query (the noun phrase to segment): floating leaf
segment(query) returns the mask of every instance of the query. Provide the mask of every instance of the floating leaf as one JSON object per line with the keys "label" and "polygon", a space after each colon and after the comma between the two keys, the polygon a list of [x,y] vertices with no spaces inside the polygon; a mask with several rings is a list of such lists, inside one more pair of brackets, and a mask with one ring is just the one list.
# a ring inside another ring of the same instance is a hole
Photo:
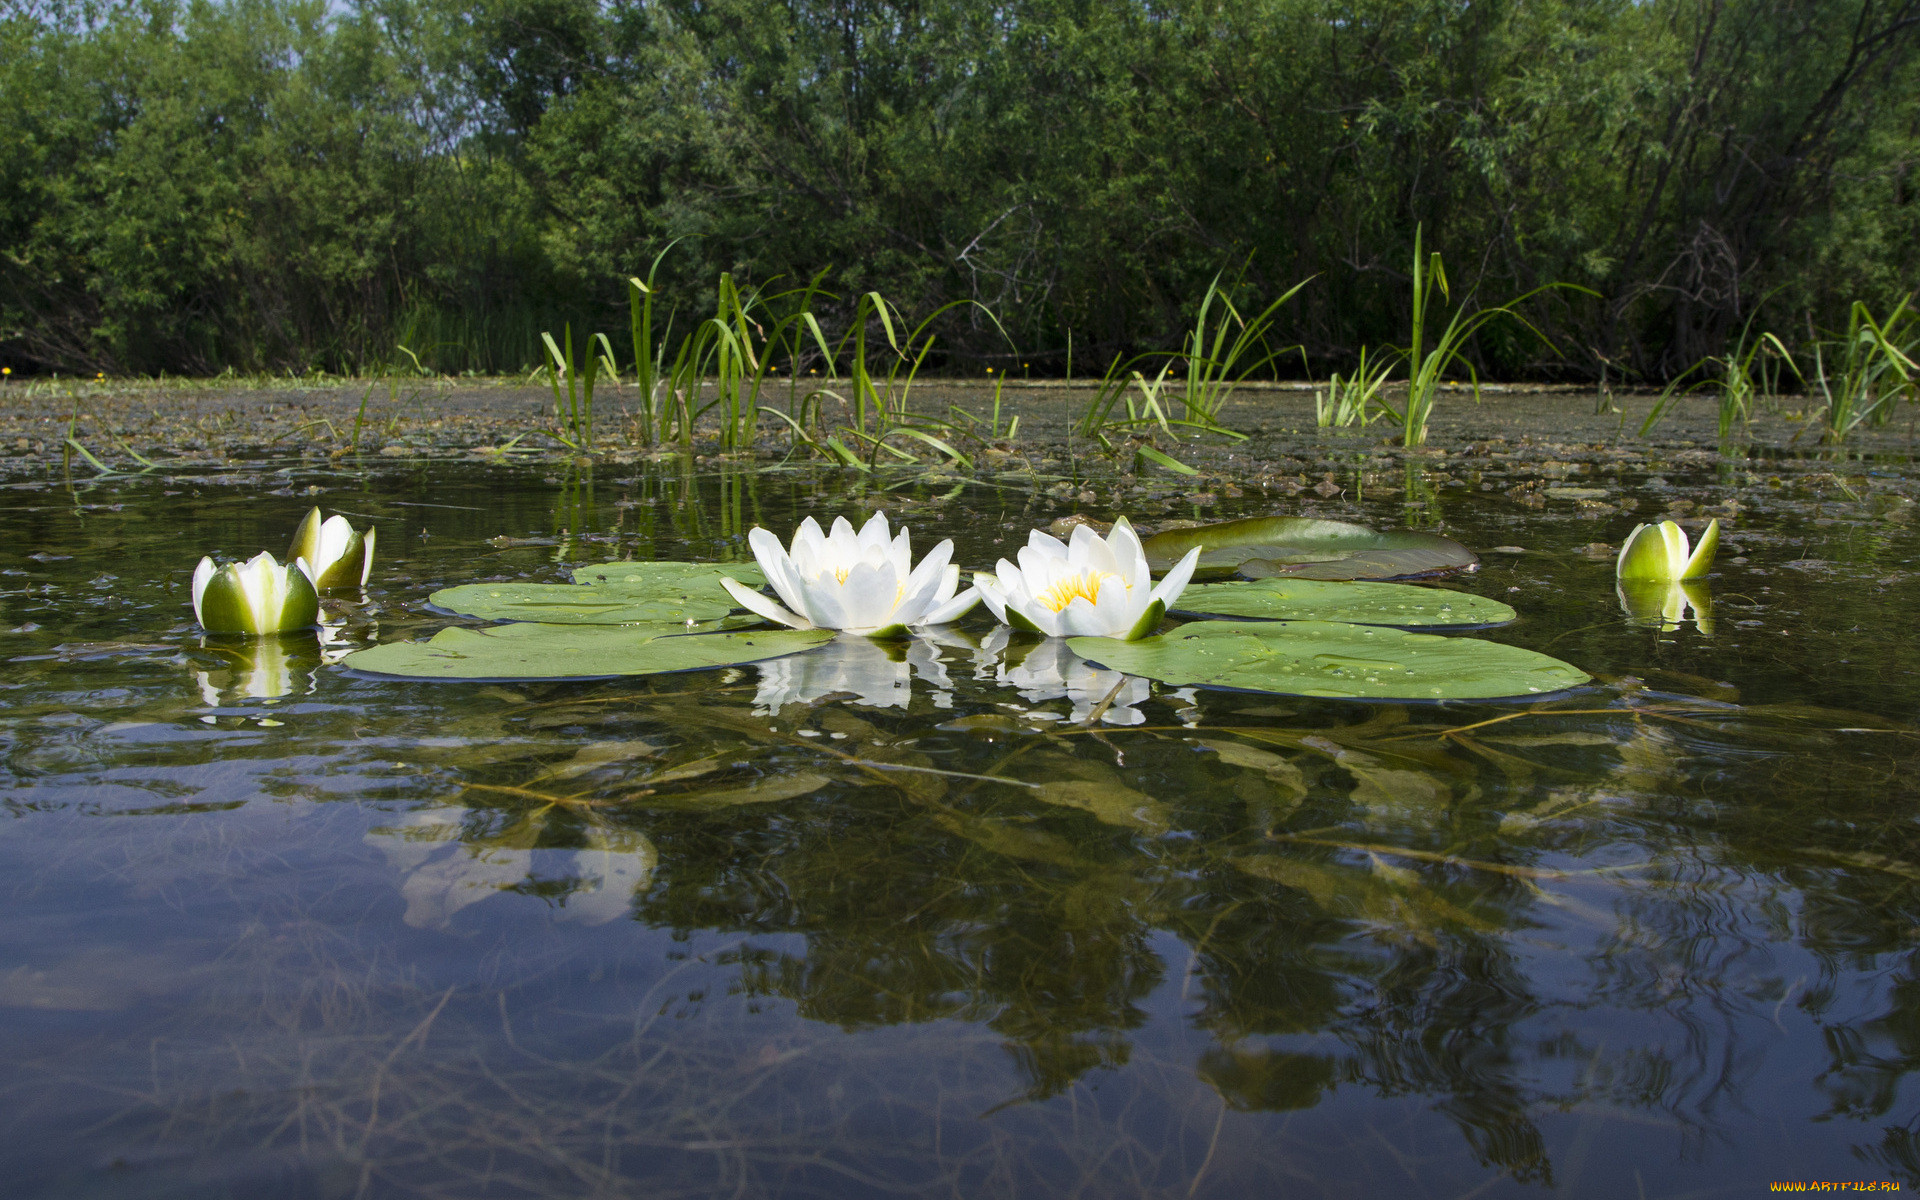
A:
{"label": "floating leaf", "polygon": [[650,591],[680,591],[702,595],[710,591],[719,598],[727,599],[718,582],[721,577],[729,577],[746,586],[757,589],[765,585],[765,578],[755,563],[694,563],[670,561],[618,561],[577,568],[572,573],[575,584],[620,589]]}
{"label": "floating leaf", "polygon": [[1203,548],[1195,576],[1205,578],[1237,573],[1250,579],[1280,576],[1332,581],[1404,578],[1435,575],[1473,567],[1479,559],[1459,542],[1434,534],[1403,530],[1383,532],[1344,522],[1294,517],[1266,517],[1245,519],[1164,531],[1145,541],[1144,550],[1154,572],[1165,571],[1195,546]]}
{"label": "floating leaf", "polygon": [[379,674],[428,679],[462,679],[595,678],[713,668],[763,660],[806,650],[834,637],[832,630],[777,630],[687,635],[684,625],[662,624],[611,627],[529,623],[516,623],[481,629],[453,627],[441,630],[429,642],[393,643],[350,654],[342,662],[349,668]]}
{"label": "floating leaf", "polygon": [[1180,594],[1175,612],[1279,620],[1312,620],[1401,627],[1480,626],[1508,623],[1517,617],[1513,609],[1499,601],[1475,595],[1413,585],[1370,582],[1334,582],[1292,578],[1265,578],[1260,580],[1191,585]]}
{"label": "floating leaf", "polygon": [[[624,625],[667,622],[719,623],[738,607],[729,596],[715,587],[713,597],[686,589],[649,589],[511,582],[461,585],[432,593],[428,603],[441,610],[486,619],[581,625]],[[732,627],[760,623],[759,617],[742,617],[729,622]]]}
{"label": "floating leaf", "polygon": [[1190,623],[1170,633],[1130,643],[1092,636],[1068,640],[1072,650],[1109,668],[1179,686],[1198,685],[1313,696],[1374,699],[1488,699],[1554,692],[1586,682],[1589,676],[1570,665],[1532,651],[1493,642],[1406,632],[1389,628],[1325,622],[1204,622]]}

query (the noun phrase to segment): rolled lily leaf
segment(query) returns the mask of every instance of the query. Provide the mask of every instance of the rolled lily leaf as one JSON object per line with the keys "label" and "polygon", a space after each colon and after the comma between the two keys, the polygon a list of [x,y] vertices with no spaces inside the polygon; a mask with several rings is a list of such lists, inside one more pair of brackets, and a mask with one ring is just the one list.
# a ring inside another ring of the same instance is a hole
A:
{"label": "rolled lily leaf", "polygon": [[1675,582],[1704,576],[1711,568],[1719,538],[1719,523],[1715,518],[1702,534],[1699,544],[1690,551],[1688,538],[1684,530],[1673,521],[1664,521],[1656,525],[1638,524],[1623,544],[1616,565],[1617,579],[1623,583]]}
{"label": "rolled lily leaf", "polygon": [[278,563],[270,553],[263,552],[244,564],[229,564],[217,568],[209,556],[202,559],[192,580],[192,599],[197,621],[210,633],[258,636],[285,632],[314,625],[319,617],[318,597],[311,580],[298,565]]}
{"label": "rolled lily leaf", "polygon": [[1695,624],[1702,635],[1711,637],[1714,631],[1713,600],[1706,584],[1695,582],[1623,581],[1617,584],[1616,593],[1624,613],[1632,624],[1649,626],[1668,632],[1678,629],[1690,610]]}
{"label": "rolled lily leaf", "polygon": [[421,679],[472,680],[601,678],[723,667],[774,658],[808,649],[834,637],[831,630],[790,630],[688,634],[683,624],[665,623],[611,627],[529,623],[517,623],[479,629],[445,628],[427,642],[393,643],[349,654],[341,665],[370,673]]}
{"label": "rolled lily leaf", "polygon": [[1388,628],[1325,622],[1204,622],[1191,623],[1167,634],[1134,642],[1075,637],[1067,643],[1075,652],[1108,668],[1178,686],[1193,685],[1331,698],[1425,700],[1531,697],[1586,683],[1590,676],[1571,665],[1529,650],[1488,641],[1414,633]]}
{"label": "rolled lily leaf", "polygon": [[1280,620],[1313,620],[1402,627],[1487,626],[1508,623],[1516,618],[1514,609],[1496,600],[1471,594],[1403,584],[1368,582],[1337,582],[1268,578],[1253,581],[1190,585],[1181,596],[1177,609],[1180,613]]}
{"label": "rolled lily leaf", "polygon": [[1219,578],[1237,573],[1246,578],[1286,577],[1332,581],[1397,579],[1435,576],[1474,567],[1479,560],[1465,545],[1435,534],[1404,530],[1382,532],[1346,522],[1277,516],[1245,519],[1164,531],[1143,543],[1148,563],[1155,571],[1165,570],[1194,548],[1201,549],[1195,578]]}
{"label": "rolled lily leaf", "polygon": [[296,529],[287,557],[289,562],[304,562],[315,587],[318,591],[363,587],[369,576],[375,550],[375,529],[369,526],[364,533],[353,530],[346,517],[337,514],[323,521],[319,507],[314,507]]}

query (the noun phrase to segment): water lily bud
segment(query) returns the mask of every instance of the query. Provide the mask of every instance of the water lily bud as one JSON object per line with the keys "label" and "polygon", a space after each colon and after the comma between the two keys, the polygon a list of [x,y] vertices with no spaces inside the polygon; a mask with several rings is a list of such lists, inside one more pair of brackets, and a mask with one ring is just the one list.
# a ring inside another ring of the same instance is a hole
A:
{"label": "water lily bud", "polygon": [[375,529],[370,526],[363,534],[353,530],[347,518],[338,514],[322,521],[320,509],[315,506],[303,520],[295,532],[287,557],[289,562],[306,562],[315,589],[322,591],[363,586],[369,576],[375,549]]}
{"label": "water lily bud", "polygon": [[748,537],[757,562],[785,606],[726,577],[721,582],[738,603],[765,618],[798,629],[824,628],[875,636],[902,636],[910,626],[940,625],[959,618],[979,600],[975,589],[958,592],[959,569],[951,564],[952,540],[942,540],[915,566],[912,561],[908,529],[891,536],[885,514],[876,512],[857,533],[845,518],[837,518],[828,536],[811,516],[795,532],[790,551],[769,531],[756,527]]}
{"label": "water lily bud", "polygon": [[1001,558],[993,575],[976,575],[975,580],[983,599],[999,619],[1017,629],[1058,637],[1103,636],[1135,641],[1152,633],[1190,580],[1201,550],[1195,546],[1170,569],[1156,588],[1152,583],[1142,544],[1125,517],[1120,517],[1104,539],[1086,525],[1075,526],[1069,543],[1037,530],[1031,532],[1028,545],[1018,552],[1019,564]]}
{"label": "water lily bud", "polygon": [[266,635],[315,625],[319,615],[318,596],[303,563],[282,565],[264,551],[244,564],[233,563],[217,568],[210,557],[203,557],[195,572],[192,587],[192,599],[197,621],[210,633]]}
{"label": "water lily bud", "polygon": [[1671,520],[1654,525],[1638,524],[1622,546],[1616,566],[1617,580],[1624,582],[1675,582],[1704,575],[1710,570],[1719,539],[1719,526],[1716,518],[1703,533],[1697,546],[1690,550],[1686,532]]}

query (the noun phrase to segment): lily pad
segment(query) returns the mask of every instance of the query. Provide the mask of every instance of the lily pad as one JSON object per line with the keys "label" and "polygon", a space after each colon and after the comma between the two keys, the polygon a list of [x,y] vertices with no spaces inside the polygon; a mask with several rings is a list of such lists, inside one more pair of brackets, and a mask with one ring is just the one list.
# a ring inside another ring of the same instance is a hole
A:
{"label": "lily pad", "polygon": [[1073,651],[1106,667],[1178,686],[1195,685],[1321,697],[1415,700],[1490,699],[1551,693],[1586,682],[1590,676],[1571,665],[1529,650],[1482,640],[1412,633],[1390,628],[1329,622],[1206,622],[1190,623],[1170,633],[1129,643],[1107,638],[1081,637],[1067,640]]}
{"label": "lily pad", "polygon": [[1515,620],[1516,612],[1503,602],[1475,595],[1403,584],[1368,582],[1334,582],[1298,579],[1265,578],[1259,580],[1190,585],[1179,596],[1175,612],[1277,620],[1311,620],[1403,627],[1482,626],[1501,624]]}
{"label": "lily pad", "polygon": [[[574,571],[575,584],[504,582],[462,585],[432,593],[428,603],[446,611],[488,619],[567,624],[624,625],[649,622],[719,620],[740,607],[718,582],[725,575],[751,587],[763,586],[763,577],[754,564],[701,564],[674,562],[619,562]],[[758,624],[759,617],[750,617],[736,624]]]}
{"label": "lily pad", "polygon": [[427,642],[391,643],[347,655],[342,665],[360,671],[411,678],[476,680],[598,678],[715,668],[771,659],[811,648],[834,637],[831,630],[791,630],[687,634],[684,625],[669,623],[612,627],[535,623],[527,622],[477,629],[455,627],[442,630]]}
{"label": "lily pad", "polygon": [[496,620],[577,625],[622,625],[679,622],[686,633],[685,622],[712,622],[724,617],[737,606],[723,592],[718,599],[680,595],[652,594],[571,584],[507,583],[463,585],[434,592],[428,597],[431,606],[451,613]]}
{"label": "lily pad", "polygon": [[765,585],[765,578],[756,563],[693,563],[673,561],[637,561],[625,560],[575,568],[572,574],[575,584],[645,591],[682,591],[696,595],[705,595],[708,589],[726,599],[718,581],[722,576],[729,577],[746,586],[757,589]]}
{"label": "lily pad", "polygon": [[1195,546],[1203,548],[1195,573],[1198,579],[1236,574],[1253,579],[1280,576],[1329,581],[1397,579],[1434,576],[1473,567],[1479,560],[1465,545],[1439,535],[1408,530],[1378,531],[1345,522],[1295,517],[1262,517],[1163,531],[1142,544],[1153,571],[1166,571]]}

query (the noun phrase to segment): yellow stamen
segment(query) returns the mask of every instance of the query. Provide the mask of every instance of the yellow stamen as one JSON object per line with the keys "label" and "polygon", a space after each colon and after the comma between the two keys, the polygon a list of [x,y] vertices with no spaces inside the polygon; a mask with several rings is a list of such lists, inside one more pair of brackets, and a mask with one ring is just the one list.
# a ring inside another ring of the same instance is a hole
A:
{"label": "yellow stamen", "polygon": [[1036,594],[1036,599],[1054,612],[1062,612],[1075,598],[1084,598],[1091,604],[1096,603],[1104,580],[1111,578],[1119,581],[1121,577],[1114,573],[1087,569],[1077,574],[1061,578]]}

